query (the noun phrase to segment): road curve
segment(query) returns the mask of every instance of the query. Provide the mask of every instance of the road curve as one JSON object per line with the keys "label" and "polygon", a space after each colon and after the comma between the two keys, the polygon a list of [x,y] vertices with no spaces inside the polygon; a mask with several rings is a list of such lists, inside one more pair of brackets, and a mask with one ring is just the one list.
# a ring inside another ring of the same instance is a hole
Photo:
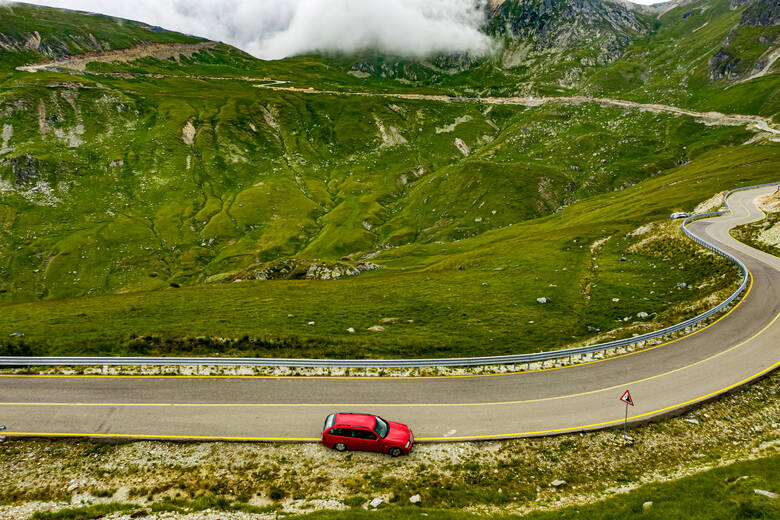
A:
{"label": "road curve", "polygon": [[624,417],[624,408],[618,397],[629,388],[637,406],[629,410],[629,423],[637,423],[670,414],[739,386],[780,366],[780,258],[755,250],[731,238],[729,228],[764,217],[753,200],[774,191],[774,187],[734,193],[729,200],[733,214],[689,224],[690,231],[726,250],[744,262],[753,276],[746,298],[723,318],[690,336],[638,352],[593,363],[557,369],[506,375],[423,378],[280,378],[266,377],[0,376],[0,424],[6,424],[8,436],[93,437],[141,439],[246,440],[302,441],[317,440],[325,414],[334,411],[360,411],[377,413],[410,424],[420,441],[491,439],[542,435],[620,426]]}

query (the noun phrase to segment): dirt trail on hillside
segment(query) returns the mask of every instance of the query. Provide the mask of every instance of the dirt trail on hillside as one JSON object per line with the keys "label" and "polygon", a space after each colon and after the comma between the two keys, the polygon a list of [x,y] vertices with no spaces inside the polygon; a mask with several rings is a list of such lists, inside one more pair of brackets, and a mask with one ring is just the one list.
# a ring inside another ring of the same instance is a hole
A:
{"label": "dirt trail on hillside", "polygon": [[182,56],[189,57],[203,49],[213,48],[219,44],[215,42],[207,41],[193,44],[176,43],[172,44],[148,43],[129,48],[102,52],[93,52],[60,59],[17,67],[18,71],[35,72],[41,70],[57,68],[65,68],[84,72],[87,64],[94,62],[108,63],[113,62],[129,62],[148,57],[162,59],[178,58]]}
{"label": "dirt trail on hillside", "polygon": [[728,126],[740,126],[747,125],[749,130],[759,131],[774,134],[773,141],[780,137],[780,129],[772,127],[770,119],[758,115],[728,114],[713,111],[703,112],[686,109],[668,105],[636,102],[618,99],[580,96],[542,97],[455,97],[443,95],[351,92],[319,90],[311,88],[300,88],[288,86],[281,86],[276,83],[255,86],[272,90],[297,92],[308,94],[347,96],[378,97],[411,100],[420,100],[444,102],[475,102],[489,104],[520,105],[534,107],[550,103],[565,103],[569,104],[594,103],[622,107],[656,113],[668,113],[693,117],[707,125]]}
{"label": "dirt trail on hillside", "polygon": [[421,94],[355,92],[324,90],[289,86],[287,81],[274,80],[270,78],[232,77],[218,77],[187,75],[148,74],[138,73],[92,73],[85,70],[87,64],[93,62],[128,62],[147,57],[166,59],[183,55],[189,57],[200,50],[215,47],[219,43],[208,41],[195,44],[146,44],[132,48],[98,53],[90,53],[69,58],[17,67],[19,71],[32,72],[62,68],[70,69],[92,75],[128,78],[139,77],[162,78],[183,78],[201,80],[232,80],[259,83],[255,87],[281,91],[320,95],[371,97],[380,97],[394,99],[431,101],[451,103],[471,102],[498,105],[518,105],[534,107],[549,103],[564,103],[568,104],[595,103],[657,113],[666,113],[693,117],[707,125],[728,126],[747,126],[748,130],[772,134],[771,140],[780,142],[780,129],[773,127],[770,119],[758,115],[728,114],[713,111],[705,112],[696,111],[663,104],[643,103],[618,99],[580,96],[542,97],[459,97],[443,95]]}

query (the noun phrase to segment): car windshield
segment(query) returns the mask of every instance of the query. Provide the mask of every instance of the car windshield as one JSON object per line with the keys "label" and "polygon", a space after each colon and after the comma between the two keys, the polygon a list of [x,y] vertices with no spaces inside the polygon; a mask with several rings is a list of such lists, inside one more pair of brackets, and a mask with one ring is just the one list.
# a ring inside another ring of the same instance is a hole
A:
{"label": "car windshield", "polygon": [[381,438],[385,438],[389,431],[389,425],[381,418],[377,416],[376,418],[376,422],[374,430]]}

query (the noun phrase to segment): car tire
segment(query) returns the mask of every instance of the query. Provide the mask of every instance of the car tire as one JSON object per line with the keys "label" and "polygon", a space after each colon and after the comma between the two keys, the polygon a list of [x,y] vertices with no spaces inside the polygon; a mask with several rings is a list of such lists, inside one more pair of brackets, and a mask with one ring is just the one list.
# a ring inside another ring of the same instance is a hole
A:
{"label": "car tire", "polygon": [[347,447],[346,444],[339,442],[340,443],[336,443],[334,447],[337,451],[342,452],[343,452],[347,451]]}
{"label": "car tire", "polygon": [[402,450],[400,448],[396,447],[391,447],[388,453],[393,457],[397,457],[401,455],[402,454]]}

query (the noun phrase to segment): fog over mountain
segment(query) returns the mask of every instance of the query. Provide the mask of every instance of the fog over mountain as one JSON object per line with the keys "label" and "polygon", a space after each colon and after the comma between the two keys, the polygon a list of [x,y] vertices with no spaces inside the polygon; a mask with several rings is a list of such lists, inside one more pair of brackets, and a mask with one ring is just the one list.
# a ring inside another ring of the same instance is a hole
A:
{"label": "fog over mountain", "polygon": [[136,0],[132,2],[112,0],[32,0],[36,4],[95,12],[131,19],[232,44],[260,58],[275,59],[316,51],[346,52],[375,49],[388,53],[419,57],[437,53],[464,52],[483,54],[489,51],[491,42],[479,29],[485,17],[484,3],[467,0],[226,0],[218,2],[210,0]]}

